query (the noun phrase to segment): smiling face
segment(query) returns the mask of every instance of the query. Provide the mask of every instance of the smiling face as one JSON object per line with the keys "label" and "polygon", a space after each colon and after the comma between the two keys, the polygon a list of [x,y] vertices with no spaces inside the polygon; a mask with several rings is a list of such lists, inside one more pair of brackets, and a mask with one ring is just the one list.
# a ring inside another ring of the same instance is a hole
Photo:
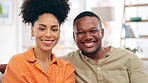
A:
{"label": "smiling face", "polygon": [[45,51],[51,51],[52,49],[57,43],[60,36],[60,28],[59,23],[57,19],[54,15],[45,13],[45,14],[39,16],[37,22],[36,20],[32,28],[32,36],[35,37],[36,45],[36,49],[39,49]]}
{"label": "smiling face", "polygon": [[74,39],[78,47],[82,52],[85,55],[92,55],[98,52],[101,47],[102,49],[102,39],[104,35],[104,30],[101,28],[100,23],[98,18],[91,16],[92,17],[88,16],[86,16],[81,18],[80,18],[75,21],[74,28]]}

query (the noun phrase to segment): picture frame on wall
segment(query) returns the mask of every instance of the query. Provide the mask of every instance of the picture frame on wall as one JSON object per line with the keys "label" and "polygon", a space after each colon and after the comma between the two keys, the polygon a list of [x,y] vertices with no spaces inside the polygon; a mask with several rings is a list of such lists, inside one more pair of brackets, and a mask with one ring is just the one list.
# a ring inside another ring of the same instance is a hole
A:
{"label": "picture frame on wall", "polygon": [[13,12],[12,14],[13,6],[13,1],[11,0],[0,0],[0,23],[1,25],[5,24],[3,25],[8,24],[6,25],[12,24],[12,18]]}

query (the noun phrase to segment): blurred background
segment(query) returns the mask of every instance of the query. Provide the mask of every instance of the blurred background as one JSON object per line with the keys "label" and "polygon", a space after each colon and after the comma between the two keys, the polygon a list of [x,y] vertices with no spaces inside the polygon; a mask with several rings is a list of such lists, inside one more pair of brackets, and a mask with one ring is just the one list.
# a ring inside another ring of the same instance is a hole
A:
{"label": "blurred background", "polygon": [[[85,10],[93,11],[94,12],[98,15],[99,15],[102,21],[103,27],[105,30],[105,36],[103,40],[103,44],[105,47],[111,45],[115,47],[120,47],[128,49],[136,53],[140,57],[146,60],[147,60],[148,54],[148,44],[147,46],[148,40],[148,0],[68,0],[71,2],[69,3],[71,6],[71,10],[68,17],[66,21],[61,27],[61,34],[59,42],[56,46],[53,51],[56,55],[57,56],[61,56],[66,54],[70,52],[70,51],[77,50],[77,46],[76,46],[74,41],[73,40],[73,30],[72,23],[74,18],[81,12]],[[23,24],[22,21],[21,16],[19,16],[20,11],[20,7],[23,1],[24,0],[0,0],[0,64],[3,64],[8,63],[9,60],[14,54],[23,52],[32,47],[36,44],[30,39],[31,35],[31,28],[28,24]]]}

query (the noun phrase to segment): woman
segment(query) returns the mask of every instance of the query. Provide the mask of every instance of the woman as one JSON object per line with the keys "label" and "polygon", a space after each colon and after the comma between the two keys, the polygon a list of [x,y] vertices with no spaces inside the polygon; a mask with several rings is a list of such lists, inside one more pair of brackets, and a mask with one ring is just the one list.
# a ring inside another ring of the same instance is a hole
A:
{"label": "woman", "polygon": [[65,20],[69,12],[70,8],[68,4],[68,0],[26,0],[23,4],[21,8],[21,12],[24,24],[25,23],[30,23],[32,27],[31,30],[31,35],[32,39],[34,39],[36,43],[35,47],[23,53],[19,54],[17,54],[11,58],[8,64],[4,75],[2,81],[2,83],[75,83],[75,79],[73,66],[68,62],[56,58],[54,54],[52,52],[53,47],[56,45],[59,39],[60,35],[60,26]]}

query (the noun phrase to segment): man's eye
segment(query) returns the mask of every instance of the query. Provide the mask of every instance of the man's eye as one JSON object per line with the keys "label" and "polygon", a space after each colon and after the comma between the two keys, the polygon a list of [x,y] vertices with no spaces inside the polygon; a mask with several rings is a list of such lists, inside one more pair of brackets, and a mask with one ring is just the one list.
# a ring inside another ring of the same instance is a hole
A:
{"label": "man's eye", "polygon": [[89,32],[94,34],[98,32],[98,30],[92,30]]}
{"label": "man's eye", "polygon": [[86,33],[84,32],[77,32],[78,35],[84,35]]}

